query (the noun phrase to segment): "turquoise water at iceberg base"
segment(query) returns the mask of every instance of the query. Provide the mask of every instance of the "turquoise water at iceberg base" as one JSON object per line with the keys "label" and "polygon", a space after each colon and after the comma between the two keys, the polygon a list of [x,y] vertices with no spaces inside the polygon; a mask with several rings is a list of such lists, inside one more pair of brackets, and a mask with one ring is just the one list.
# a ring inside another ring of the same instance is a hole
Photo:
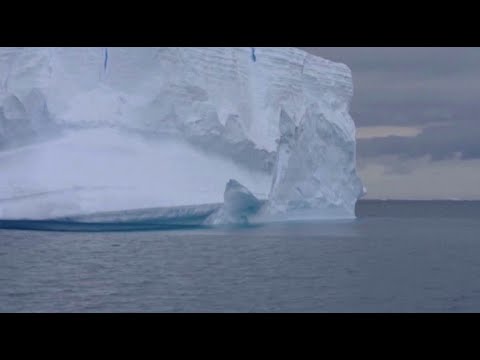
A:
{"label": "turquoise water at iceberg base", "polygon": [[148,224],[141,227],[124,224],[124,228],[107,224],[96,226],[49,222],[4,222],[0,224],[0,312],[475,312],[480,311],[480,201],[359,201],[356,208],[357,220],[327,221],[220,228]]}

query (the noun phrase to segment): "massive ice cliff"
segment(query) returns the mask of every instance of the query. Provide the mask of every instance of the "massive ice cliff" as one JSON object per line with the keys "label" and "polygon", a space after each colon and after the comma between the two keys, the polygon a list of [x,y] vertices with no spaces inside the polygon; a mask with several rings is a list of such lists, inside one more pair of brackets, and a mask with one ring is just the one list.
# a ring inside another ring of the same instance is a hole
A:
{"label": "massive ice cliff", "polygon": [[329,61],[293,48],[0,48],[0,219],[41,219],[64,218],[91,221],[98,219],[129,219],[137,217],[193,219],[210,224],[301,219],[354,218],[354,205],[364,189],[355,169],[355,126],[349,114],[349,106],[353,93],[351,72],[347,66]]}

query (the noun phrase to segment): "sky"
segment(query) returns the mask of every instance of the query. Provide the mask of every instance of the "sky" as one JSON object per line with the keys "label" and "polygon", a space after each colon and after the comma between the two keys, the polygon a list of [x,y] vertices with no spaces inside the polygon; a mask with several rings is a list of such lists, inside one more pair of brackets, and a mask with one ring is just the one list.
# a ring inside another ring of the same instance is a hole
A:
{"label": "sky", "polygon": [[344,63],[353,71],[354,95],[350,111],[357,128],[357,169],[367,189],[365,198],[402,199],[480,199],[480,128],[477,114],[480,114],[480,48],[410,48],[406,47],[386,48],[341,48],[311,47],[302,49],[327,59]]}

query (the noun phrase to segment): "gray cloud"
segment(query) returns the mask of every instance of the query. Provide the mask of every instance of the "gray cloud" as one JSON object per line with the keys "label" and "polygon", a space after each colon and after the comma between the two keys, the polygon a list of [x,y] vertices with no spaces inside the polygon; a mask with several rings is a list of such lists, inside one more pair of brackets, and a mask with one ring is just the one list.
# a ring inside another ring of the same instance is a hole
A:
{"label": "gray cloud", "polygon": [[355,92],[351,111],[358,126],[373,125],[399,125],[428,123],[450,119],[471,119],[473,115],[480,112],[480,78],[480,48],[304,48],[305,50],[332,60],[346,63],[352,70],[354,80]]}
{"label": "gray cloud", "polygon": [[435,77],[462,72],[470,72],[477,69],[480,58],[480,48],[464,47],[466,48],[456,47],[376,47],[309,47],[303,49],[314,54],[336,61],[344,62],[355,71],[370,72],[384,71],[389,73],[396,72],[411,74],[415,74],[422,77]]}
{"label": "gray cloud", "polygon": [[392,136],[387,138],[363,139],[358,140],[358,156],[398,155],[402,157],[413,157],[429,155],[435,160],[450,158],[456,152],[461,152],[464,159],[480,157],[480,131],[478,114],[480,114],[480,48],[304,48],[305,50],[332,60],[345,63],[352,69],[355,91],[351,111],[357,127],[378,125],[387,126],[401,125],[406,126],[421,126],[430,125],[418,136],[409,138]]}
{"label": "gray cloud", "polygon": [[[465,160],[461,161],[455,160],[444,160],[432,162],[426,157],[401,161],[396,161],[394,156],[372,159],[359,168],[359,172],[367,187],[367,198],[424,199],[480,199],[480,190],[478,185],[480,181],[480,159]],[[404,167],[404,171],[392,170],[391,164],[400,164]]]}
{"label": "gray cloud", "polygon": [[456,157],[462,159],[480,158],[480,128],[471,122],[465,121],[461,121],[451,124],[435,126],[425,128],[421,134],[413,137],[406,137],[392,136],[380,138],[368,139],[358,139],[357,146],[359,156],[364,157],[373,157],[383,155],[397,155],[401,157],[416,157],[429,155],[434,160],[441,160]]}

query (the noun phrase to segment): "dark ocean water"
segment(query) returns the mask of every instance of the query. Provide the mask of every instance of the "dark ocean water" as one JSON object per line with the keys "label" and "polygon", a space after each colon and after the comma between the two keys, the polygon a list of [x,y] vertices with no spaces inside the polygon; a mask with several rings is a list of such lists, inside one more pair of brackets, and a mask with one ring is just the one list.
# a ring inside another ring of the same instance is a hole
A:
{"label": "dark ocean water", "polygon": [[103,232],[65,232],[10,230],[0,230],[0,312],[480,312],[480,202],[360,201],[357,206],[358,219],[349,221],[281,224],[241,228]]}

